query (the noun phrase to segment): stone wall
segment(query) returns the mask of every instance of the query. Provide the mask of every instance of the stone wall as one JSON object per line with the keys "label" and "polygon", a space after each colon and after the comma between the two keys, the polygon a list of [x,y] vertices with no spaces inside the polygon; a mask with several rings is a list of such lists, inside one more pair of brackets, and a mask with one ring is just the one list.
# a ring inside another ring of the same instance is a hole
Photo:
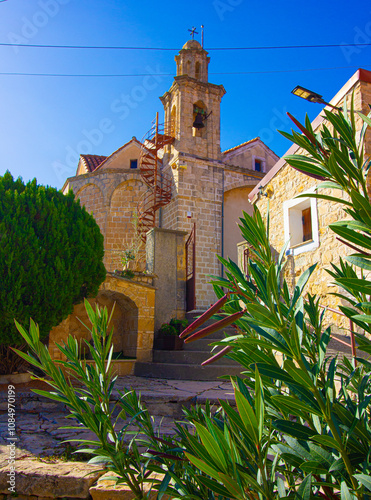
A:
{"label": "stone wall", "polygon": [[[86,210],[94,216],[105,239],[105,255],[104,262],[107,270],[112,272],[116,269],[122,269],[121,256],[122,250],[129,249],[133,245],[134,235],[133,217],[136,212],[138,201],[147,189],[141,179],[139,170],[127,169],[120,169],[116,167],[112,169],[103,169],[92,173],[70,178],[64,192],[72,189],[76,197],[80,199]],[[144,245],[141,251],[144,256]]]}
{"label": "stone wall", "polygon": [[172,318],[183,319],[185,314],[185,281],[186,277],[185,260],[185,239],[186,233],[181,231],[175,231],[158,228],[154,228],[147,233],[146,256],[146,260],[147,270],[155,276],[154,281],[154,285],[156,288],[155,311],[155,332],[157,332],[163,323],[169,322]]}
{"label": "stone wall", "polygon": [[203,309],[208,307],[215,297],[211,286],[208,282],[210,274],[220,275],[221,268],[215,254],[221,254],[221,239],[223,191],[223,169],[210,162],[196,161],[188,158],[185,167],[178,168],[176,172],[173,197],[171,201],[163,210],[162,222],[164,228],[182,231],[190,234],[194,222],[196,222],[196,303],[198,309]]}
{"label": "stone wall", "polygon": [[[201,310],[206,308],[215,301],[215,294],[210,283],[210,275],[220,276],[222,268],[217,256],[229,252],[234,255],[237,243],[240,239],[237,223],[244,209],[248,210],[248,191],[265,175],[257,172],[252,175],[244,169],[239,167],[227,166],[221,162],[208,160],[197,159],[191,155],[181,155],[173,168],[169,166],[165,169],[173,178],[172,201],[162,209],[161,215],[162,227],[168,229],[183,231],[189,234],[196,222],[196,307]],[[237,189],[243,189],[243,196],[239,191],[237,194]],[[241,206],[237,207],[238,201],[242,202]],[[224,206],[227,199],[227,211]],[[226,244],[223,249],[222,239]]]}

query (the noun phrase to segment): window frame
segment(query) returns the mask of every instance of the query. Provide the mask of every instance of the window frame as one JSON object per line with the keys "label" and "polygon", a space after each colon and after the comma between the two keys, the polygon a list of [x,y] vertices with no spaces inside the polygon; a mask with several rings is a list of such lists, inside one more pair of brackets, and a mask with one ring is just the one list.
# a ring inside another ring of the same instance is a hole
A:
{"label": "window frame", "polygon": [[[317,198],[305,197],[295,198],[283,202],[284,228],[285,242],[289,241],[292,237],[290,231],[290,211],[297,209],[302,211],[310,207],[311,213],[312,239],[293,244],[289,243],[288,250],[291,255],[298,255],[305,252],[312,251],[319,247],[319,226],[318,219]],[[302,195],[316,193],[316,186],[300,194]],[[293,222],[294,213],[291,213],[291,226]],[[295,217],[300,217],[296,212]]]}
{"label": "window frame", "polygon": [[[265,168],[265,158],[264,158],[257,156],[253,155],[252,158],[252,170],[257,172],[264,173],[265,173],[266,169]],[[261,164],[261,170],[259,171],[258,172],[255,168],[255,161],[258,160]]]}
{"label": "window frame", "polygon": [[[138,167],[138,159],[133,158],[135,159],[130,159],[130,169],[137,169]],[[134,167],[132,167],[132,163],[135,162],[136,162],[136,166]]]}

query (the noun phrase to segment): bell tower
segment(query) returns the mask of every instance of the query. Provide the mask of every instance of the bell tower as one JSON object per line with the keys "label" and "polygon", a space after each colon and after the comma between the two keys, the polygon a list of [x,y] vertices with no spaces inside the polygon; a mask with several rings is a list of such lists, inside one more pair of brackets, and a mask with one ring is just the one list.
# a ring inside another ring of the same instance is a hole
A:
{"label": "bell tower", "polygon": [[177,72],[171,87],[160,99],[164,107],[165,115],[165,123],[171,122],[173,136],[175,140],[167,151],[169,163],[175,162],[179,154],[191,154],[204,159],[221,160],[220,139],[220,104],[225,91],[224,86],[208,83],[208,66],[210,58],[197,40],[189,40],[175,57]]}

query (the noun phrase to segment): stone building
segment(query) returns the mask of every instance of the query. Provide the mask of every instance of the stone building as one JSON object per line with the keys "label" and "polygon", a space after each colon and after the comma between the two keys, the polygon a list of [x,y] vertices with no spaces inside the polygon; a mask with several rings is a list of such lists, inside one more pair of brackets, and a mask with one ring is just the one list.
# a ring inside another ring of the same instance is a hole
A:
{"label": "stone building", "polygon": [[[332,263],[336,265],[340,259],[352,252],[350,248],[338,241],[335,234],[329,229],[328,225],[345,217],[341,205],[327,200],[308,198],[295,198],[299,195],[314,192],[319,181],[305,175],[290,167],[285,161],[285,155],[306,154],[294,144],[249,194],[249,200],[257,205],[265,218],[267,214],[267,207],[269,199],[270,225],[271,229],[270,240],[273,247],[279,252],[286,241],[290,240],[286,271],[286,277],[293,287],[298,277],[312,264],[318,264],[308,286],[308,292],[319,295],[323,305],[338,309],[340,299],[328,294],[337,291],[337,287],[332,284],[332,279],[326,271]],[[341,107],[346,99],[349,110],[352,96],[354,94],[354,108],[368,114],[371,101],[371,72],[360,68],[339,91],[330,102],[333,106]],[[321,112],[312,123],[313,129],[316,133],[325,125],[331,130],[330,124]],[[337,313],[327,312],[329,321],[340,326],[348,327]],[[365,140],[365,158],[371,158],[371,131],[368,129]],[[343,197],[342,193],[333,189],[320,190],[322,194],[338,197]],[[239,245],[239,263],[243,268],[243,257],[244,243]],[[359,116],[356,121],[359,131],[364,123]]]}
{"label": "stone building", "polygon": [[[124,352],[141,360],[150,360],[155,332],[162,323],[173,317],[183,317],[187,310],[204,310],[216,299],[209,281],[209,275],[222,275],[222,269],[216,254],[237,260],[237,244],[240,239],[237,223],[243,211],[252,211],[247,195],[279,159],[258,137],[223,152],[220,146],[220,106],[225,89],[208,81],[209,55],[196,40],[189,40],[176,57],[176,75],[170,89],[160,98],[164,111],[164,125],[151,130],[141,143],[135,137],[109,156],[81,155],[75,176],[67,179],[62,191],[72,190],[89,212],[93,214],[104,236],[105,246],[105,265],[109,274],[96,300],[103,304],[116,302],[118,309],[115,327],[117,343]],[[146,243],[140,251],[142,256],[146,255],[147,274],[140,283],[110,274],[120,268],[122,251],[132,248],[135,237],[133,222],[136,213],[138,217],[137,226],[146,237]],[[80,335],[75,321],[70,317],[51,333],[51,348],[69,332]],[[119,327],[126,317],[130,332],[122,332]],[[120,335],[130,340],[119,342]]]}

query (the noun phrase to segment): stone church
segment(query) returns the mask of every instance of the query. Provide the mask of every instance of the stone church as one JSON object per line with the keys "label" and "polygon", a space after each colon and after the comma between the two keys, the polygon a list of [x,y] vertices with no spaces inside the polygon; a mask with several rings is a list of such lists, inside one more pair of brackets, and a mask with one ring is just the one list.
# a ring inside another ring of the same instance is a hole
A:
{"label": "stone church", "polygon": [[[220,145],[220,105],[225,92],[224,86],[210,83],[208,77],[209,55],[197,40],[189,40],[175,57],[176,75],[171,87],[160,99],[163,106],[163,120],[157,116],[150,130],[141,142],[134,137],[108,157],[95,155],[81,155],[75,176],[68,179],[63,188],[64,193],[71,190],[97,221],[105,240],[105,263],[108,274],[95,301],[107,305],[116,303],[114,325],[117,348],[137,360],[150,360],[156,332],[163,322],[183,317],[186,311],[203,311],[216,299],[208,276],[221,276],[223,270],[217,255],[237,261],[237,244],[241,239],[238,223],[243,211],[251,213],[252,208],[247,196],[277,161],[278,157],[258,137],[222,152]],[[134,240],[138,245],[138,236],[143,243],[138,253],[142,256],[142,269],[131,279],[120,277],[115,270],[122,270],[121,257],[124,251],[132,248]],[[84,318],[83,305],[76,307],[74,313],[50,334],[50,350],[55,353],[54,343],[60,341],[68,333],[84,336],[76,316]]]}

